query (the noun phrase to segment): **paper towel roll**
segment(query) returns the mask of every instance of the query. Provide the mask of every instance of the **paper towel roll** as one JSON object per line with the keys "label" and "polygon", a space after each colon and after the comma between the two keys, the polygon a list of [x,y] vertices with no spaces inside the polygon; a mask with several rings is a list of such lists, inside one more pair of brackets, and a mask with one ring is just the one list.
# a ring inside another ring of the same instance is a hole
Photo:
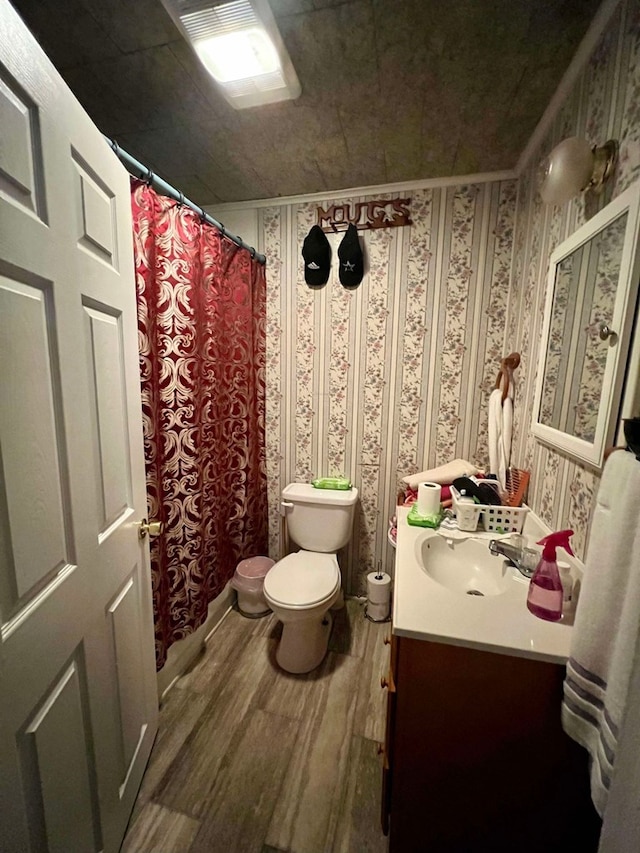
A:
{"label": "paper towel roll", "polygon": [[441,485],[430,482],[419,483],[418,489],[417,508],[418,513],[422,516],[434,516],[440,513]]}

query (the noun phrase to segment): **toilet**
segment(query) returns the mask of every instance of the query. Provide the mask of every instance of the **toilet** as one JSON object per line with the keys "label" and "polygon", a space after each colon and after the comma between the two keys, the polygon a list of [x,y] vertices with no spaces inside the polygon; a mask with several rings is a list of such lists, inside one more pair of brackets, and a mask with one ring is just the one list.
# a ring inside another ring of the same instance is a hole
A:
{"label": "toilet", "polygon": [[311,671],[321,663],[326,653],[332,623],[330,607],[342,603],[341,577],[336,552],[350,540],[358,494],[357,489],[343,490],[317,489],[308,484],[294,483],[287,485],[282,494],[282,511],[286,518],[289,537],[301,549],[286,556],[275,564],[266,576],[264,584],[264,598],[283,625],[282,635],[276,654],[277,663],[285,671],[298,674]]}

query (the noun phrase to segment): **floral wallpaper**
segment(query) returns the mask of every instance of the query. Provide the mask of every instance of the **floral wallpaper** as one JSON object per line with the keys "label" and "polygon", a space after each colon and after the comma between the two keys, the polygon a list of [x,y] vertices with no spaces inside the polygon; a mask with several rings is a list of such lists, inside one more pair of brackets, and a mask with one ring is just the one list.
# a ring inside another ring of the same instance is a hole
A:
{"label": "floral wallpaper", "polygon": [[[486,408],[502,355],[510,348],[505,338],[516,199],[516,180],[416,190],[402,194],[411,197],[412,226],[359,232],[365,255],[365,276],[359,288],[347,292],[338,281],[336,258],[342,234],[328,235],[334,260],[328,285],[315,290],[305,285],[301,251],[302,241],[315,221],[316,201],[258,209],[259,247],[267,256],[267,405],[266,420],[270,555],[278,559],[284,548],[279,494],[288,481],[308,481],[315,476],[348,475],[359,490],[360,500],[353,538],[340,558],[347,593],[364,594],[367,574],[379,565],[392,572],[393,550],[387,539],[388,519],[394,514],[400,478],[459,456],[487,462]],[[359,196],[340,203],[368,200]]]}
{"label": "floral wallpaper", "polygon": [[[412,226],[359,233],[365,256],[365,276],[359,288],[348,292],[339,283],[335,259],[342,234],[328,235],[334,259],[327,286],[312,290],[304,284],[301,243],[315,219],[316,200],[258,208],[258,248],[267,255],[267,305],[266,420],[270,556],[281,557],[284,545],[279,492],[289,481],[307,481],[317,475],[348,475],[359,489],[361,498],[353,538],[340,558],[347,593],[364,594],[367,573],[379,565],[392,572],[393,551],[387,539],[388,518],[394,513],[400,478],[460,455],[482,464],[487,461],[487,405],[501,356],[515,349],[522,354],[517,372],[512,463],[532,471],[528,502],[552,528],[573,527],[577,555],[584,556],[599,474],[536,442],[530,431],[549,258],[554,248],[612,198],[640,177],[640,0],[622,0],[569,96],[561,104],[546,136],[518,179],[403,191],[411,200]],[[539,164],[556,143],[569,135],[583,135],[594,144],[614,137],[621,143],[616,175],[599,198],[582,196],[565,205],[545,207],[538,196]],[[586,431],[592,380],[588,392],[574,402]],[[597,375],[599,354],[592,352],[587,369]],[[339,203],[368,201],[364,194]],[[551,392],[544,405],[555,405]]]}
{"label": "floral wallpaper", "polygon": [[[513,278],[507,323],[509,339],[522,356],[514,414],[513,458],[516,463],[533,471],[528,500],[535,511],[554,529],[569,527],[575,529],[574,546],[579,556],[584,557],[588,540],[588,532],[600,474],[534,441],[530,428],[549,259],[554,248],[610,200],[640,178],[640,0],[623,0],[570,93],[560,108],[551,130],[521,175],[518,184],[514,243]],[[558,141],[570,135],[584,136],[594,145],[612,137],[619,141],[620,149],[616,171],[602,196],[583,195],[562,206],[544,207],[540,201],[538,191],[539,164]],[[598,301],[609,299],[608,276],[602,275]],[[587,409],[578,412],[585,430],[589,429]],[[595,362],[586,368],[597,375],[599,357],[593,352]],[[595,316],[585,320],[585,326],[595,321]],[[587,403],[588,393],[580,402]]]}

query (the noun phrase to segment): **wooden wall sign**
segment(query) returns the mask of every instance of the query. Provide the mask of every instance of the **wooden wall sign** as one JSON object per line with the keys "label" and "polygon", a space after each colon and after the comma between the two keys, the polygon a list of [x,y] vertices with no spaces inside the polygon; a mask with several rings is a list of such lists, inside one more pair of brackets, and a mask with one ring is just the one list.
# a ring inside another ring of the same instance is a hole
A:
{"label": "wooden wall sign", "polygon": [[317,207],[317,223],[324,232],[346,231],[350,223],[355,225],[358,230],[398,227],[412,224],[409,207],[412,199],[395,199],[353,203],[335,204],[326,209],[322,207]]}

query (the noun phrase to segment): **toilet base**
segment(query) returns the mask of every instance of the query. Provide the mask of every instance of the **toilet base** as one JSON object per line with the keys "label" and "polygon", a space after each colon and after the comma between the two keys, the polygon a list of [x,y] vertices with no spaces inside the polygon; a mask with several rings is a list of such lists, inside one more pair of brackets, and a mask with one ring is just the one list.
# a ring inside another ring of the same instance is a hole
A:
{"label": "toilet base", "polygon": [[301,674],[309,672],[319,666],[326,654],[333,620],[331,614],[327,611],[321,618],[283,623],[283,632],[276,653],[276,659],[279,666],[284,670],[293,674]]}

